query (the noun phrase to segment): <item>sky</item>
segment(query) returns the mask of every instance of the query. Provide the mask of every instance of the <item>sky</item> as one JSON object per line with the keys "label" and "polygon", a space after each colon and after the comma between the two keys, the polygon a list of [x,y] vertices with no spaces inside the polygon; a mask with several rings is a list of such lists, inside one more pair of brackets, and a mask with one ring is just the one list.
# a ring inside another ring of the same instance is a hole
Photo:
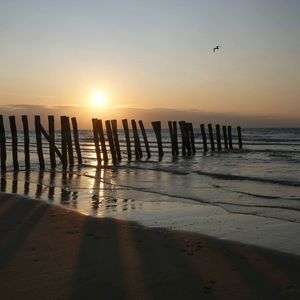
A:
{"label": "sky", "polygon": [[[131,108],[138,113],[158,111],[171,113],[181,111],[183,118],[192,112],[223,116],[253,117],[259,127],[267,119],[271,120],[270,126],[300,126],[300,0],[294,0],[146,0],[12,0],[8,1],[0,0],[0,105],[11,113],[25,108],[34,113],[40,110],[63,109],[78,113],[83,118],[89,118],[95,114],[117,111],[117,117]],[[105,95],[106,104],[98,108],[92,97],[96,93]],[[215,54],[212,49],[217,45],[222,46]]]}

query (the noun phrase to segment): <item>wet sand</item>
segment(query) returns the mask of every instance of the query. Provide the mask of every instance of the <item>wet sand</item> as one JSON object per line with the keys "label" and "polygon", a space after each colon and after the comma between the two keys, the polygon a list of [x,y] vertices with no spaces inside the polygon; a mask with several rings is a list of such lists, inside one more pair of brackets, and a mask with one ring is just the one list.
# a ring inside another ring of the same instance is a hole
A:
{"label": "wet sand", "polygon": [[143,227],[136,223],[108,218],[94,218],[85,216],[70,210],[11,194],[0,194],[0,299],[175,299],[267,299],[300,299],[300,257],[233,242],[223,241],[207,237],[199,234]]}

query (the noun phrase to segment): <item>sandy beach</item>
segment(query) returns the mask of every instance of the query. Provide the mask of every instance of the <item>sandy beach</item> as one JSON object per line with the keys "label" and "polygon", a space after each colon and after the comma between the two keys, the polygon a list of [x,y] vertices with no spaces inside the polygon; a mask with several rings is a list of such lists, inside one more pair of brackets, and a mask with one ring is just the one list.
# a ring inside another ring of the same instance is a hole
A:
{"label": "sandy beach", "polygon": [[300,257],[233,242],[223,241],[192,233],[144,227],[135,223],[109,218],[93,218],[63,208],[15,195],[1,193],[0,201],[0,299],[127,299],[198,299],[202,297],[206,299],[300,299],[300,279],[299,275],[300,265]]}

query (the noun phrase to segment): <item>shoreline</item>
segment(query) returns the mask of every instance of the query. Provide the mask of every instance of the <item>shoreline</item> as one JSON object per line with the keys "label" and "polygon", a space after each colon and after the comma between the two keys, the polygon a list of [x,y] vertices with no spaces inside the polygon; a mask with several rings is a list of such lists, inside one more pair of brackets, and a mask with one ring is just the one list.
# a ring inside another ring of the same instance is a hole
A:
{"label": "shoreline", "polygon": [[296,299],[300,297],[299,282],[300,256],[292,255],[235,242],[220,240],[200,234],[159,228],[149,228],[134,222],[107,218],[95,218],[43,202],[12,194],[0,194],[0,298],[7,299],[139,299],[193,299],[205,296],[210,299]]}

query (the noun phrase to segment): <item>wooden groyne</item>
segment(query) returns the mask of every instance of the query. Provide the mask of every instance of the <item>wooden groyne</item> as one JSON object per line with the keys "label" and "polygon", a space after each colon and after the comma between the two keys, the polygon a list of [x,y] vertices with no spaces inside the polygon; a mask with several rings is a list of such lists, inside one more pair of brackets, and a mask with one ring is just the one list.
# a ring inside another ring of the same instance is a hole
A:
{"label": "wooden groyne", "polygon": [[[133,146],[135,159],[138,160],[145,156],[149,159],[152,155],[151,150],[157,153],[160,158],[164,157],[166,144],[170,143],[172,156],[176,157],[180,155],[185,156],[192,156],[198,151],[220,151],[233,149],[233,144],[232,127],[218,124],[214,126],[211,124],[201,124],[200,129],[201,137],[195,136],[194,128],[192,123],[184,121],[168,121],[169,136],[167,141],[163,141],[162,126],[161,121],[152,121],[152,129],[155,137],[157,150],[153,150],[150,144],[144,124],[142,120],[137,121],[133,119],[129,122],[125,119],[119,125],[117,120],[106,120],[96,119],[92,119],[93,137],[96,157],[98,165],[105,164],[110,160],[114,164],[119,162],[123,159],[132,160],[132,148]],[[48,116],[48,126],[47,130],[43,127],[40,116],[34,116],[35,149],[37,154],[40,169],[44,170],[46,165],[44,149],[48,146],[49,152],[49,163],[51,168],[55,168],[59,163],[64,169],[76,165],[81,165],[83,161],[78,128],[76,117],[60,116],[60,130],[55,132],[55,121],[54,116]],[[29,170],[31,166],[31,162],[29,121],[26,115],[21,116],[24,143],[20,145],[18,139],[18,132],[15,116],[8,116],[10,128],[6,130],[4,124],[4,117],[0,114],[0,153],[1,171],[5,172],[7,168],[7,136],[11,137],[12,145],[11,149],[13,168],[15,171],[19,170],[19,160],[18,153],[21,146],[24,151],[24,157],[25,169]],[[242,136],[242,130],[239,125],[236,129],[237,136],[235,139],[240,150],[243,147]],[[124,137],[125,149],[121,148],[120,133],[124,133]],[[56,142],[56,137],[60,137],[60,142]],[[131,130],[128,128],[131,123]],[[202,147],[198,147],[199,143]]]}

